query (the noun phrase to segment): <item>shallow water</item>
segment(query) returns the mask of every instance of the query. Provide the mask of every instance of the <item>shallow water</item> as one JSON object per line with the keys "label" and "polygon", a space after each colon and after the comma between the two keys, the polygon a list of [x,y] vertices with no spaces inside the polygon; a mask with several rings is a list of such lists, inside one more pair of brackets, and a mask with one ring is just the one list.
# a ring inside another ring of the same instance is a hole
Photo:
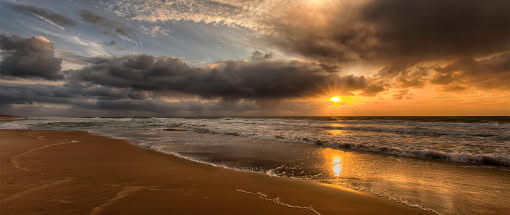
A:
{"label": "shallow water", "polygon": [[333,184],[373,193],[380,196],[441,214],[510,214],[510,171],[508,159],[510,155],[510,125],[505,118],[353,118],[301,118],[221,118],[199,119],[165,118],[118,118],[114,119],[98,118],[37,118],[0,124],[0,128],[53,129],[86,130],[98,134],[128,139],[137,145],[170,154],[174,154],[198,161],[242,170],[262,172],[271,175],[291,177]]}

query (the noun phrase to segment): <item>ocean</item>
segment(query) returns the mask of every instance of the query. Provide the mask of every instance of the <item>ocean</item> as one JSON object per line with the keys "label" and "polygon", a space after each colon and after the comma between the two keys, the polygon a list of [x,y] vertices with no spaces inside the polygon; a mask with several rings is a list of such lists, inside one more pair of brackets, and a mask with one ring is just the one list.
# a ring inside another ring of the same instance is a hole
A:
{"label": "ocean", "polygon": [[99,135],[125,139],[138,146],[149,149],[220,167],[261,173],[279,177],[289,177],[304,180],[314,180],[328,185],[337,186],[363,191],[439,214],[510,214],[510,117],[240,117],[206,118],[90,118],[32,117],[24,120],[1,123],[0,129],[36,129],[83,130]]}

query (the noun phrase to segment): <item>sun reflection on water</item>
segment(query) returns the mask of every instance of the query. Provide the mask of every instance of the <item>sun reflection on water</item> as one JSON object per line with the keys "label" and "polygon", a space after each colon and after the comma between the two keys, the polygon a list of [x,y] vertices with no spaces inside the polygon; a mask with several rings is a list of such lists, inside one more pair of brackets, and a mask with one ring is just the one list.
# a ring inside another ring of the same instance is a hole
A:
{"label": "sun reflection on water", "polygon": [[342,169],[342,157],[339,155],[337,155],[333,157],[332,162],[332,169],[335,176],[335,177],[339,177],[341,175]]}
{"label": "sun reflection on water", "polygon": [[329,135],[336,136],[341,136],[345,135],[346,132],[342,130],[326,130],[326,131]]}

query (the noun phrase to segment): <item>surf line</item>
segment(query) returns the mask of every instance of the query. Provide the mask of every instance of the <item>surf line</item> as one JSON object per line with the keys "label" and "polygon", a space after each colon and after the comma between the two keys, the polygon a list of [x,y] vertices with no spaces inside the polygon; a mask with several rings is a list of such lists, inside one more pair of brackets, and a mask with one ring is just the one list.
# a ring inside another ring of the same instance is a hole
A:
{"label": "surf line", "polygon": [[120,191],[112,198],[108,200],[102,204],[96,207],[91,211],[90,215],[97,215],[101,213],[104,209],[105,208],[124,198],[129,196],[131,194],[139,191],[145,188],[142,186],[132,186],[130,187],[125,187]]}
{"label": "surf line", "polygon": [[319,212],[312,207],[310,205],[309,207],[293,205],[280,201],[279,197],[278,196],[274,198],[270,198],[268,195],[261,192],[252,192],[240,189],[236,189],[237,192],[258,196],[259,198],[268,201],[272,201],[274,204],[284,206],[290,208],[305,209],[310,211],[317,215],[321,215]]}

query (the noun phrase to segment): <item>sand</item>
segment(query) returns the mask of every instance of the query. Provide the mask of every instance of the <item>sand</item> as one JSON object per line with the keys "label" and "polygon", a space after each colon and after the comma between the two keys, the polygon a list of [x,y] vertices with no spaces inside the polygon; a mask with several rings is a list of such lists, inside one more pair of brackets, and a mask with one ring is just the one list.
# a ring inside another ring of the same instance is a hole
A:
{"label": "sand", "polygon": [[424,211],[365,193],[323,185],[317,182],[267,176],[262,174],[243,172],[202,164],[136,147],[125,141],[91,135],[86,132],[68,131],[0,130],[0,214],[131,214],[311,214],[427,214]]}
{"label": "sand", "polygon": [[0,115],[0,122],[5,121],[10,121],[19,119],[20,117],[11,116],[5,115]]}

